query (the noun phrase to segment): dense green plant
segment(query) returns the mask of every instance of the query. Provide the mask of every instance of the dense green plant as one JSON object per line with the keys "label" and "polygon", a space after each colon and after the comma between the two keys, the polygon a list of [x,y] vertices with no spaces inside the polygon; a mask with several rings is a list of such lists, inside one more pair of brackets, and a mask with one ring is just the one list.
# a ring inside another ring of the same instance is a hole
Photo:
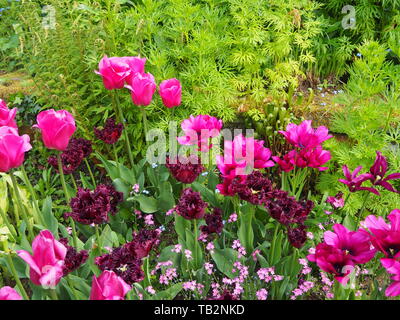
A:
{"label": "dense green plant", "polygon": [[[400,153],[399,146],[399,122],[400,118],[399,111],[399,88],[400,84],[399,71],[400,66],[386,60],[388,53],[385,47],[380,45],[376,42],[367,42],[359,48],[361,55],[349,70],[350,78],[345,88],[345,92],[337,98],[338,102],[344,105],[343,109],[340,113],[336,113],[332,119],[331,130],[339,134],[336,138],[327,142],[333,158],[338,164],[336,171],[331,170],[330,174],[323,175],[319,186],[322,191],[336,192],[338,188],[346,193],[346,187],[337,185],[337,179],[343,176],[341,166],[346,164],[352,169],[361,165],[367,170],[375,158],[376,149],[382,151],[388,158],[391,172],[400,170],[399,157]],[[399,207],[400,199],[397,194],[386,193],[380,197],[370,197],[367,206],[371,211],[381,214],[387,213],[386,207]],[[345,207],[349,212],[354,213],[360,208],[363,201],[362,194],[354,194],[349,200],[349,204]],[[398,183],[394,183],[398,188]]]}

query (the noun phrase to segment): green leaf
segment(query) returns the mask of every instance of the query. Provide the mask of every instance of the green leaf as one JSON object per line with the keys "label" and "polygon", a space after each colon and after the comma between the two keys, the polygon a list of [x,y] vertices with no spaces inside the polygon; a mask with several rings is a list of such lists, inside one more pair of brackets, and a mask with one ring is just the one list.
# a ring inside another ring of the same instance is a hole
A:
{"label": "green leaf", "polygon": [[51,197],[46,197],[43,204],[42,213],[43,218],[45,225],[46,228],[50,230],[54,235],[58,234],[58,221],[54,216],[52,212],[52,202]]}
{"label": "green leaf", "polygon": [[234,250],[230,248],[222,249],[218,249],[216,248],[212,251],[214,251],[211,255],[219,271],[220,271],[230,278],[234,278],[235,276],[232,272],[234,262],[237,260],[237,251]]}
{"label": "green leaf", "polygon": [[157,200],[158,202],[158,207],[159,211],[166,212],[172,208],[173,208],[175,204],[173,192],[171,184],[166,181],[161,183],[159,188],[160,190],[160,194]]}
{"label": "green leaf", "polygon": [[182,289],[182,283],[178,283],[174,285],[163,291],[159,292],[155,295],[150,298],[152,300],[173,300]]}
{"label": "green leaf", "polygon": [[138,202],[139,202],[140,208],[144,213],[153,213],[157,211],[158,209],[158,203],[156,199],[152,197],[148,197],[143,195],[136,195],[138,196],[134,196],[133,199]]}
{"label": "green leaf", "polygon": [[238,232],[238,236],[240,241],[244,247],[245,247],[247,252],[253,252],[253,248],[254,234],[252,224],[252,222],[254,214],[254,206],[250,204],[245,204],[241,209],[240,222],[240,226]]}

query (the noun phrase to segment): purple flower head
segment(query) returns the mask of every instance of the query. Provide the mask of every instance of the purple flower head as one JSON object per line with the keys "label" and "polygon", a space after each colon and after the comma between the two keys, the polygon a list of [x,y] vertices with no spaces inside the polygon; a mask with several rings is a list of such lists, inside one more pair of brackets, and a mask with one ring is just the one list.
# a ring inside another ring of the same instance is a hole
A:
{"label": "purple flower head", "polygon": [[67,238],[62,238],[59,240],[67,249],[67,251],[66,256],[64,262],[63,271],[63,275],[65,276],[70,273],[76,270],[77,269],[87,261],[89,254],[88,256],[88,251],[84,250],[83,250],[79,252],[73,247],[68,244],[68,242]]}
{"label": "purple flower head", "polygon": [[192,156],[186,158],[178,159],[177,163],[171,163],[170,159],[171,158],[167,157],[165,166],[168,168],[174,178],[180,182],[186,184],[190,184],[194,182],[197,178],[205,169],[201,164],[197,156]]}
{"label": "purple flower head", "polygon": [[300,226],[295,228],[291,228],[289,227],[287,231],[288,233],[288,239],[291,245],[296,248],[300,248],[303,246],[307,239],[307,235],[306,228],[304,225],[300,225]]}
{"label": "purple flower head", "polygon": [[116,119],[111,118],[107,119],[105,125],[103,129],[95,128],[94,131],[96,137],[104,142],[108,144],[113,144],[117,142],[121,136],[124,127],[122,123],[117,124],[116,125],[115,120]]}
{"label": "purple flower head", "polygon": [[144,273],[142,269],[142,263],[141,259],[137,259],[133,253],[129,249],[127,245],[113,249],[110,254],[109,253],[96,258],[95,261],[96,265],[103,271],[108,270],[112,271],[124,280],[127,284],[131,285],[134,283],[142,281],[144,278]]}
{"label": "purple flower head", "polygon": [[381,152],[377,151],[376,153],[377,155],[375,161],[371,167],[370,170],[371,177],[370,178],[371,183],[376,186],[380,186],[392,192],[399,193],[388,181],[398,179],[400,179],[400,173],[396,173],[390,174],[385,177],[388,169],[387,159],[383,156]]}
{"label": "purple flower head", "polygon": [[371,174],[366,173],[358,175],[362,168],[362,166],[358,166],[353,172],[350,172],[348,167],[345,165],[342,167],[344,175],[346,179],[339,179],[338,181],[348,186],[349,191],[352,192],[363,190],[369,191],[377,195],[380,195],[378,191],[374,188],[370,187],[363,187],[361,186],[363,183],[371,178]]}
{"label": "purple flower head", "polygon": [[207,208],[208,204],[202,200],[200,193],[194,191],[190,188],[187,188],[182,191],[181,197],[178,203],[175,208],[175,212],[186,219],[192,220],[193,219],[200,219],[204,217],[206,206]]}
{"label": "purple flower head", "polygon": [[159,232],[156,230],[141,229],[139,233],[133,233],[133,240],[126,245],[130,251],[137,259],[141,259],[149,255],[152,248],[159,244]]}
{"label": "purple flower head", "polygon": [[123,195],[121,192],[117,192],[112,185],[98,185],[96,189],[93,191],[86,189],[79,188],[76,197],[72,198],[70,204],[72,212],[66,213],[64,217],[71,217],[78,222],[87,225],[96,224],[100,224],[108,222],[108,213],[116,214],[117,210],[117,206],[123,199]]}
{"label": "purple flower head", "polygon": [[221,234],[222,230],[223,230],[222,211],[220,208],[214,208],[213,212],[212,214],[208,214],[204,216],[206,223],[206,225],[200,228],[203,234],[208,235],[206,236],[213,234]]}

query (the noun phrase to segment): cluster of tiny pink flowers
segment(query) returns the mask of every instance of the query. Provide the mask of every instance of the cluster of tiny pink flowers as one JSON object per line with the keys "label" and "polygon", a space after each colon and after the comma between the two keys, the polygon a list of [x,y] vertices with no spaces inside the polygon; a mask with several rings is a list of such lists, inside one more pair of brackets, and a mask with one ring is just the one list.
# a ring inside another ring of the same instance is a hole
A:
{"label": "cluster of tiny pink flowers", "polygon": [[215,247],[214,244],[211,242],[209,242],[206,247],[206,248],[212,255],[214,252]]}
{"label": "cluster of tiny pink flowers", "polygon": [[239,272],[238,281],[241,283],[243,283],[246,278],[247,278],[249,274],[248,269],[248,267],[243,265],[238,261],[237,260],[234,264],[234,268],[232,271],[234,274],[237,270]]}
{"label": "cluster of tiny pink flowers", "polygon": [[227,222],[230,223],[236,222],[238,217],[236,213],[232,213],[229,217]]}
{"label": "cluster of tiny pink flowers", "polygon": [[188,261],[192,260],[192,252],[190,250],[186,249],[185,249],[184,253],[186,258]]}
{"label": "cluster of tiny pink flowers", "polygon": [[207,274],[211,275],[213,272],[213,264],[212,264],[208,262],[207,261],[204,265],[204,267],[207,272]]}
{"label": "cluster of tiny pink flowers", "polygon": [[201,233],[198,238],[198,241],[207,242],[208,234],[206,233]]}
{"label": "cluster of tiny pink flowers", "polygon": [[171,248],[171,251],[176,253],[180,253],[182,249],[182,245],[178,244],[176,244],[172,250]]}
{"label": "cluster of tiny pink flowers", "polygon": [[153,215],[151,214],[147,214],[149,215],[146,215],[144,219],[145,219],[145,224],[148,225],[154,225]]}
{"label": "cluster of tiny pink flowers", "polygon": [[301,259],[303,258],[299,259],[299,262],[303,267],[301,271],[302,274],[305,275],[309,274],[312,270],[308,265],[308,261],[305,259]]}
{"label": "cluster of tiny pink flowers", "polygon": [[173,214],[175,210],[174,208],[171,209],[166,212],[166,215],[169,216]]}
{"label": "cluster of tiny pink flowers", "polygon": [[138,193],[139,193],[140,189],[139,184],[135,184],[132,188],[133,192]]}
{"label": "cluster of tiny pink flowers", "polygon": [[334,295],[331,290],[332,287],[334,282],[330,280],[324,272],[320,272],[321,278],[322,283],[324,284],[323,288],[322,288],[326,296],[326,298],[331,299],[335,298],[334,297]]}
{"label": "cluster of tiny pink flowers", "polygon": [[256,292],[256,296],[258,300],[267,300],[268,295],[268,291],[264,288],[261,289]]}
{"label": "cluster of tiny pink flowers", "polygon": [[147,288],[146,286],[146,291],[151,294],[153,295],[157,293],[156,292],[152,286],[148,286]]}
{"label": "cluster of tiny pink flowers", "polygon": [[308,281],[304,281],[300,286],[292,291],[292,296],[289,298],[292,300],[296,300],[297,297],[302,295],[305,293],[306,293],[314,287],[314,282]]}
{"label": "cluster of tiny pink flowers", "polygon": [[152,275],[155,275],[157,271],[161,269],[163,267],[168,267],[173,265],[173,262],[170,260],[169,260],[162,262],[158,262],[156,266],[151,272]]}
{"label": "cluster of tiny pink flowers", "polygon": [[161,274],[159,280],[160,284],[163,284],[168,285],[170,281],[174,281],[172,280],[177,277],[177,275],[176,268],[170,268],[166,269],[164,274]]}
{"label": "cluster of tiny pink flowers", "polygon": [[214,298],[218,298],[220,295],[220,290],[219,292],[220,286],[218,283],[213,282],[211,285],[212,291],[212,295]]}
{"label": "cluster of tiny pink flowers", "polygon": [[314,238],[314,234],[311,232],[307,232],[306,235],[308,239],[313,240]]}
{"label": "cluster of tiny pink flowers", "polygon": [[241,244],[239,240],[234,240],[232,246],[232,248],[238,251],[238,258],[240,258],[246,255],[247,254],[245,249]]}
{"label": "cluster of tiny pink flowers", "polygon": [[204,285],[193,280],[193,281],[184,282],[182,285],[182,286],[185,291],[190,291],[194,292],[197,290],[198,293],[201,294],[203,293]]}
{"label": "cluster of tiny pink flowers", "polygon": [[272,268],[262,268],[257,271],[257,274],[260,280],[262,280],[268,283],[272,281],[279,281],[283,280],[284,277],[280,275],[276,275],[275,272],[274,267],[270,267]]}
{"label": "cluster of tiny pink flowers", "polygon": [[239,297],[244,291],[244,290],[241,284],[244,280],[245,279],[240,279],[240,277],[237,277],[233,279],[231,279],[224,277],[222,280],[222,281],[225,285],[234,286],[233,292],[233,295]]}

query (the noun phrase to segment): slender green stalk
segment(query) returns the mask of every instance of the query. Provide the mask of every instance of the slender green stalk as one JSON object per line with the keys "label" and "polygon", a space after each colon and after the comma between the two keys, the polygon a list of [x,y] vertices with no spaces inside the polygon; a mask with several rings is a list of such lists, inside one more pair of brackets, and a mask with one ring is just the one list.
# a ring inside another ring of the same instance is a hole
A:
{"label": "slender green stalk", "polygon": [[[65,177],[63,171],[62,165],[62,161],[60,155],[61,154],[57,154],[58,165],[61,182],[66,198],[68,206],[70,202],[70,198],[65,181]],[[78,244],[77,237],[76,228],[74,220],[70,216],[69,220],[72,230],[73,236],[73,240],[75,248],[78,248]]]}
{"label": "slender green stalk", "polygon": [[95,229],[96,239],[98,243],[98,245],[100,249],[101,252],[102,249],[102,245],[100,236],[99,231],[99,226],[97,225],[95,225]]}
{"label": "slender green stalk", "polygon": [[90,167],[90,165],[87,159],[85,158],[84,160],[88,170],[90,176],[92,181],[93,187],[95,188],[97,187],[95,179],[92,171]]}
{"label": "slender green stalk", "polygon": [[140,109],[142,113],[142,118],[144,130],[145,138],[145,142],[147,146],[147,141],[146,136],[147,138],[148,128],[147,119],[145,107],[140,107]]}
{"label": "slender green stalk", "polygon": [[0,208],[0,214],[3,220],[11,234],[14,239],[15,240],[16,240],[18,236],[14,228],[9,221],[7,216],[5,212],[3,211],[1,207]]}
{"label": "slender green stalk", "polygon": [[21,197],[19,191],[18,185],[16,181],[15,177],[12,171],[11,170],[10,175],[17,200],[17,202],[19,210],[22,214],[23,218],[25,221],[27,225],[29,238],[32,240],[34,239],[33,227],[30,220],[29,219],[24,205],[23,205]]}
{"label": "slender green stalk", "polygon": [[25,300],[29,300],[29,298],[19,278],[13,262],[11,257],[11,253],[8,247],[7,241],[4,241],[3,244],[4,250],[6,254],[8,263],[10,267],[11,271],[12,274],[16,282],[18,288],[24,299]]}
{"label": "slender green stalk", "polygon": [[[124,128],[123,132],[124,136],[125,144],[126,142],[126,147],[130,163],[132,169],[134,166],[134,164],[132,152],[129,139],[128,136],[127,128]],[[120,121],[125,126],[126,126],[126,122],[123,116],[122,109],[121,109],[119,97],[117,92],[116,91],[115,96],[116,108],[119,115]]]}
{"label": "slender green stalk", "polygon": [[24,165],[22,165],[21,168],[22,174],[23,172],[24,179],[33,200],[34,208],[36,212],[36,222],[40,224],[43,224],[43,220],[42,218],[41,211],[38,204],[38,198],[37,194],[34,189],[31,183],[24,167]]}
{"label": "slender green stalk", "polygon": [[198,232],[197,223],[197,219],[193,219],[194,233],[194,245],[193,260],[196,271],[199,266],[198,265],[198,249],[199,243],[197,239],[198,239]]}
{"label": "slender green stalk", "polygon": [[362,206],[360,210],[359,215],[357,221],[357,225],[359,225],[360,221],[361,221],[363,212],[366,206],[367,201],[370,195],[370,191],[369,193],[368,190],[364,198]]}
{"label": "slender green stalk", "polygon": [[77,192],[78,190],[78,189],[76,181],[73,175],[74,174],[70,174],[72,182],[73,182],[74,188]]}

